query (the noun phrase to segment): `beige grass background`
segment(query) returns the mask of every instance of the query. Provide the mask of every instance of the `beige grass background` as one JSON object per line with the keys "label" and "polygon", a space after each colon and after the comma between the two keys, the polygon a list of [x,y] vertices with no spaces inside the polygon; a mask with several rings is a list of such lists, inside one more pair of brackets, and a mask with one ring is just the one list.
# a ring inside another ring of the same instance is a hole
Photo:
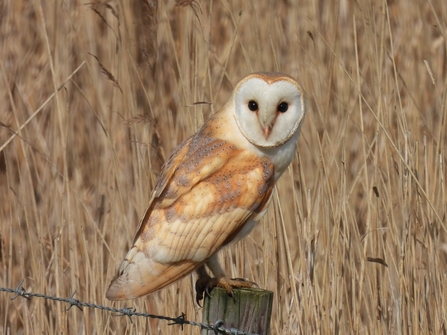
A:
{"label": "beige grass background", "polygon": [[[84,1],[2,0],[0,10],[0,287],[15,287],[23,278],[25,290],[68,298],[75,289],[79,300],[171,316],[185,312],[188,320],[201,321],[201,309],[194,304],[193,275],[144,299],[113,304],[105,299],[106,290],[128,248],[164,159],[178,143],[195,132],[212,113],[224,104],[237,80],[254,71],[283,71],[295,77],[308,92],[311,107],[302,130],[297,157],[282,178],[267,216],[248,238],[220,254],[230,275],[248,278],[275,293],[271,334],[447,334],[446,190],[447,2],[443,0],[413,1],[400,0],[384,1],[254,1],[221,0],[169,1]],[[10,300],[12,295],[0,292],[0,334],[199,334],[199,328],[170,326],[164,321],[119,317],[99,310],[68,310],[66,305],[34,298]]]}

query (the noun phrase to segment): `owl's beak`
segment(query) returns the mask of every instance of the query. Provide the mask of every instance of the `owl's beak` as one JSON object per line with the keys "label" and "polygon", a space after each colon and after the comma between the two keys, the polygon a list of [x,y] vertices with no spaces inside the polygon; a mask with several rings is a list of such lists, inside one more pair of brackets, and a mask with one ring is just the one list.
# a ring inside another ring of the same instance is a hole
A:
{"label": "owl's beak", "polygon": [[276,121],[276,116],[275,114],[272,118],[269,114],[269,116],[266,116],[262,119],[260,121],[261,126],[265,139],[268,139],[272,131],[274,125]]}
{"label": "owl's beak", "polygon": [[269,137],[273,127],[273,124],[272,124],[267,127],[263,129],[263,132],[266,139]]}

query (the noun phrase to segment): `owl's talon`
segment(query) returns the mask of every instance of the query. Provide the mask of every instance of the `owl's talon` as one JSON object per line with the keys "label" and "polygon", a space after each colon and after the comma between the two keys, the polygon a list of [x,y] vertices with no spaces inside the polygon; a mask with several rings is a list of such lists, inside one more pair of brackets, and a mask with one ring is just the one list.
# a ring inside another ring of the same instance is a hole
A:
{"label": "owl's talon", "polygon": [[215,286],[211,287],[207,286],[205,290],[205,294],[207,298],[211,299],[211,292]]}
{"label": "owl's talon", "polygon": [[200,307],[202,308],[204,306],[202,306],[200,301],[203,300],[204,296],[203,298],[203,292],[202,292],[197,289],[197,284],[196,287],[196,302],[199,306]]}
{"label": "owl's talon", "polygon": [[232,288],[230,292],[227,291],[227,293],[234,301],[235,298],[233,289]]}

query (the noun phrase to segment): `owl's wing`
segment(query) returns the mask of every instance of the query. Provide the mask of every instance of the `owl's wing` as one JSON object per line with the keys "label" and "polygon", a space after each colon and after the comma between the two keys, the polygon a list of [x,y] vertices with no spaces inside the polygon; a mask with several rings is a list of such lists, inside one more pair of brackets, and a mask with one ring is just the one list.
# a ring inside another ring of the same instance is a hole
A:
{"label": "owl's wing", "polygon": [[152,201],[142,220],[133,245],[122,264],[117,278],[113,280],[106,295],[108,299],[115,300],[132,299],[155,291],[183,277],[202,264],[223,246],[235,238],[249,219],[259,219],[268,205],[274,184],[274,170],[272,162],[266,158],[260,157],[246,150],[240,149],[228,142],[210,138],[196,136],[182,144],[169,159],[154,190]]}

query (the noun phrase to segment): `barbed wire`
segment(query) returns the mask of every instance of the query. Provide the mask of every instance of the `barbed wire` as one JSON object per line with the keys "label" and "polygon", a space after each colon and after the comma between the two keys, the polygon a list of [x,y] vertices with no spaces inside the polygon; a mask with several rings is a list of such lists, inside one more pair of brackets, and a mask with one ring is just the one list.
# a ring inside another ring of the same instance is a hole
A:
{"label": "barbed wire", "polygon": [[15,300],[16,298],[21,297],[30,300],[31,297],[41,298],[54,301],[63,302],[70,305],[67,309],[68,312],[73,306],[78,308],[82,311],[82,307],[93,308],[115,313],[118,316],[128,316],[132,324],[132,317],[143,317],[170,321],[169,325],[179,325],[183,328],[184,325],[190,325],[200,327],[207,330],[214,331],[215,335],[221,334],[232,335],[259,335],[257,334],[244,332],[235,328],[224,328],[225,322],[222,320],[218,320],[213,324],[207,324],[186,320],[186,314],[184,313],[177,317],[171,317],[159,315],[137,312],[135,308],[121,308],[121,309],[95,304],[80,301],[74,298],[76,291],[76,289],[69,298],[63,298],[39,293],[27,292],[22,286],[24,281],[23,279],[15,289],[0,287],[0,291],[11,293],[15,293],[15,296],[10,299]]}

